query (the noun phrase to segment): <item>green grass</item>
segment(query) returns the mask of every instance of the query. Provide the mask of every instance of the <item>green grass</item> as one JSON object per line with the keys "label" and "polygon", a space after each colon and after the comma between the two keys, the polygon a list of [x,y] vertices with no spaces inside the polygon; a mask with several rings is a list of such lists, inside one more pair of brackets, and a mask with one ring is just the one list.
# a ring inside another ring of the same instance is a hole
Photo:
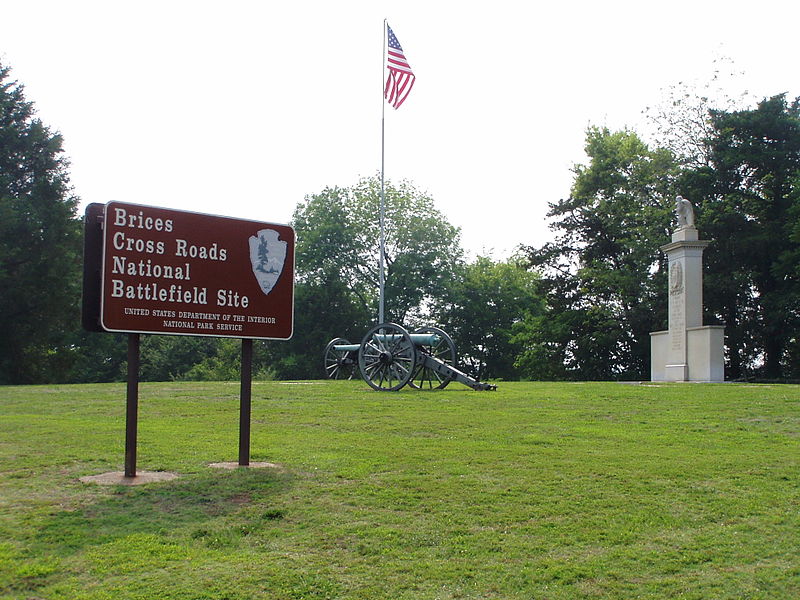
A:
{"label": "green grass", "polygon": [[441,392],[378,393],[357,382],[254,383],[251,460],[279,463],[284,468],[225,471],[208,468],[208,463],[237,460],[238,383],[140,384],[139,470],[177,472],[178,480],[135,487],[84,485],[77,478],[121,469],[124,456],[124,385],[0,387],[0,599],[275,599],[622,598],[800,598],[800,387],[775,385],[659,385],[502,383],[498,392],[474,392],[456,384]]}

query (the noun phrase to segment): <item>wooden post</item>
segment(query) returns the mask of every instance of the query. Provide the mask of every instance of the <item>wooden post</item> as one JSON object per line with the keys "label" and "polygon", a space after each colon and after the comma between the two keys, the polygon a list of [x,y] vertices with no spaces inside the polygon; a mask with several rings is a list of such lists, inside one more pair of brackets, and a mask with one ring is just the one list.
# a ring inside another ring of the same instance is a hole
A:
{"label": "wooden post", "polygon": [[137,430],[138,424],[138,382],[140,358],[140,341],[138,333],[128,333],[127,368],[127,390],[126,423],[125,458],[124,477],[136,477]]}
{"label": "wooden post", "polygon": [[240,409],[239,438],[239,466],[249,466],[250,462],[250,432],[251,410],[252,366],[252,362],[253,344],[252,339],[242,339],[241,366]]}

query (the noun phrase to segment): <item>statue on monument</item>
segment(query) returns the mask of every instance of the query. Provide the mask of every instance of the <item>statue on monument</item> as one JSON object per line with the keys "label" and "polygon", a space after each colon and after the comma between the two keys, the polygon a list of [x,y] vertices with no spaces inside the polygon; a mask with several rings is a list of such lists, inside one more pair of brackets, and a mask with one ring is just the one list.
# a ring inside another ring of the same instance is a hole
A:
{"label": "statue on monument", "polygon": [[678,195],[675,202],[675,211],[677,218],[678,229],[686,227],[694,227],[695,223],[693,206],[691,202]]}

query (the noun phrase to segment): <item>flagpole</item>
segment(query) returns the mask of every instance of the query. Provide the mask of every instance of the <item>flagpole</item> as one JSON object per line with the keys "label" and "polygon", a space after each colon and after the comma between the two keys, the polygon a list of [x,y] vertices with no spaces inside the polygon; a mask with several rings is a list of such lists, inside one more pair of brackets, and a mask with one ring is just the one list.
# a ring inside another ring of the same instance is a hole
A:
{"label": "flagpole", "polygon": [[[379,262],[379,313],[378,324],[384,323],[384,306],[385,278],[384,274],[385,262],[385,229],[384,225],[385,213],[385,196],[384,183],[385,161],[385,104],[384,91],[381,95],[382,110],[381,115],[381,180],[380,203],[380,239]],[[385,54],[387,45],[386,36],[386,26],[387,22],[384,18],[383,29],[383,42],[382,55],[381,82],[383,87],[383,73],[386,60]]]}

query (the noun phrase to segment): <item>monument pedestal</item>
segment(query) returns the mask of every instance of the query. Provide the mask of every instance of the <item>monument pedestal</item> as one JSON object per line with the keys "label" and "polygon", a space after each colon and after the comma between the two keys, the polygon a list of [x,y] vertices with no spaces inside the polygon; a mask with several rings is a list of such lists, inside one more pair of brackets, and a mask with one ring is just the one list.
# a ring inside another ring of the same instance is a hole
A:
{"label": "monument pedestal", "polygon": [[703,326],[686,329],[687,362],[680,364],[667,364],[670,339],[670,331],[651,332],[651,381],[706,381],[719,382],[724,381],[724,326]]}
{"label": "monument pedestal", "polygon": [[699,239],[697,229],[691,225],[682,227],[673,233],[671,242],[660,248],[668,256],[669,292],[668,331],[651,332],[651,381],[724,381],[724,326],[702,326],[702,253],[711,242]]}
{"label": "monument pedestal", "polygon": [[688,381],[688,364],[667,364],[664,369],[664,379],[667,381]]}

